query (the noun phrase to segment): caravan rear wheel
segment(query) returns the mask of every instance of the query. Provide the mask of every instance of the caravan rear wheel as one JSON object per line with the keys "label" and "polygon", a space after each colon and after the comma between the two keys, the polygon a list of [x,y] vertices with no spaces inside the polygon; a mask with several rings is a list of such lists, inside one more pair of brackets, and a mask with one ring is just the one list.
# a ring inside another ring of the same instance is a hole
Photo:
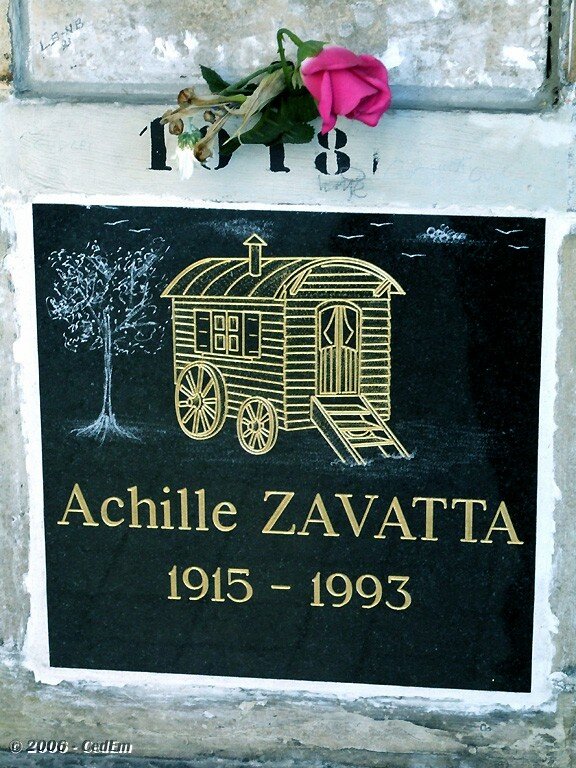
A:
{"label": "caravan rear wheel", "polygon": [[202,360],[198,360],[185,367],[178,377],[175,390],[175,406],[177,418],[180,426],[187,436],[199,440],[207,439],[213,436],[222,428],[226,415],[226,390],[224,380],[219,370],[214,366]]}
{"label": "caravan rear wheel", "polygon": [[268,400],[260,397],[253,397],[246,400],[239,409],[237,420],[237,432],[240,444],[247,452],[257,455],[267,453],[276,443],[278,432],[278,420],[275,408]]}

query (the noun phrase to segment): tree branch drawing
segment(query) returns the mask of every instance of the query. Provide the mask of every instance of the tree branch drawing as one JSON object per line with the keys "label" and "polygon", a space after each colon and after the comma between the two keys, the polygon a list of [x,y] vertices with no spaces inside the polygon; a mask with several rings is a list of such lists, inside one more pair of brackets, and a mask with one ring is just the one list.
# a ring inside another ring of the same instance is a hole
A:
{"label": "tree branch drawing", "polygon": [[75,353],[83,348],[90,350],[103,350],[103,385],[101,410],[94,422],[73,432],[102,442],[111,437],[138,439],[135,433],[117,422],[112,403],[112,379],[114,358],[120,354],[128,354],[137,350],[152,354],[159,350],[164,334],[164,324],[159,321],[156,301],[158,285],[163,276],[159,271],[160,262],[168,249],[161,238],[156,238],[143,248],[131,249],[120,246],[113,251],[105,251],[96,240],[88,242],[84,250],[79,252],[63,249],[51,253],[48,260],[56,275],[52,296],[47,298],[47,309],[50,317],[63,323],[64,346]]}

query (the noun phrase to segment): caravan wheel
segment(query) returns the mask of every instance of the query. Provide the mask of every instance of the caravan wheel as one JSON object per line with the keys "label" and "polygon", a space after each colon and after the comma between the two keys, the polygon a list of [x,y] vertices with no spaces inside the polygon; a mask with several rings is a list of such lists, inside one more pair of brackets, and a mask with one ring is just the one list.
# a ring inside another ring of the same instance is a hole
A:
{"label": "caravan wheel", "polygon": [[177,379],[175,393],[175,406],[177,418],[181,428],[187,436],[197,440],[207,439],[213,436],[222,428],[226,415],[226,390],[224,380],[219,370],[214,366],[202,360],[198,360],[184,368]]}
{"label": "caravan wheel", "polygon": [[240,444],[247,452],[257,455],[267,453],[276,443],[278,431],[278,421],[276,412],[273,405],[266,399],[259,397],[252,397],[245,401],[239,409],[237,420],[237,432]]}

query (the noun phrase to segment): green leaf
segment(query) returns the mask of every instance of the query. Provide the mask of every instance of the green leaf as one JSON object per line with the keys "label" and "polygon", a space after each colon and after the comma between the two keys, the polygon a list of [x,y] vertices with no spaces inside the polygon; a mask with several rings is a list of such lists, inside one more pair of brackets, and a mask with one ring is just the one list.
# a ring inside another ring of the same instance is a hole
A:
{"label": "green leaf", "polygon": [[242,134],[239,140],[235,138],[225,143],[221,149],[221,153],[229,155],[236,151],[242,144],[262,144],[268,146],[282,141],[288,143],[308,143],[314,138],[315,128],[307,123],[318,117],[318,110],[313,98],[305,89],[284,91],[265,107],[260,114],[258,122],[250,129]]}
{"label": "green leaf", "polygon": [[220,150],[221,154],[230,155],[244,144],[261,144],[267,146],[277,141],[281,137],[283,130],[278,123],[271,111],[263,113],[260,119],[253,128],[243,133],[241,137],[241,142],[238,138],[234,138],[224,143]]}
{"label": "green leaf", "polygon": [[201,65],[201,73],[211,92],[217,94],[229,87],[229,83],[224,80],[217,72],[205,66]]}
{"label": "green leaf", "polygon": [[306,58],[317,56],[323,49],[327,43],[323,41],[308,40],[304,42],[298,47],[297,58],[297,66],[299,67]]}
{"label": "green leaf", "polygon": [[309,143],[314,137],[316,132],[313,126],[306,123],[294,124],[288,131],[284,131],[279,140],[285,143],[293,143],[298,144]]}
{"label": "green leaf", "polygon": [[257,123],[252,128],[241,135],[241,142],[237,138],[223,144],[222,151],[227,154],[234,151],[242,144],[260,144],[269,145],[279,138],[285,128],[278,121],[278,114],[277,110],[271,109],[265,109]]}
{"label": "green leaf", "polygon": [[287,92],[281,95],[280,112],[282,121],[288,123],[306,123],[310,122],[319,116],[318,108],[311,94],[305,88],[301,88],[296,90]]}

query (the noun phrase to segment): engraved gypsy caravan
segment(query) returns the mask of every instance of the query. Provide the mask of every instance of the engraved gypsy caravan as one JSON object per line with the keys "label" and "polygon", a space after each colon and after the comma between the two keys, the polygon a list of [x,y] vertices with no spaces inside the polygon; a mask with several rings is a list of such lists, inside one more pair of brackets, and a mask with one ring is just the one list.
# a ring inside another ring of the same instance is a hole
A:
{"label": "engraved gypsy caravan", "polygon": [[363,464],[366,449],[378,449],[388,457],[390,450],[406,458],[408,454],[388,425],[390,414],[390,306],[392,294],[405,294],[393,277],[374,265],[354,258],[334,257],[266,257],[262,251],[266,243],[255,233],[243,243],[249,248],[246,256],[237,258],[206,258],[193,263],[176,276],[161,295],[172,300],[175,396],[176,417],[185,435],[198,440],[211,438],[221,429],[226,417],[236,418],[239,442],[248,453],[264,454],[274,446],[279,430],[318,429],[341,460]]}

